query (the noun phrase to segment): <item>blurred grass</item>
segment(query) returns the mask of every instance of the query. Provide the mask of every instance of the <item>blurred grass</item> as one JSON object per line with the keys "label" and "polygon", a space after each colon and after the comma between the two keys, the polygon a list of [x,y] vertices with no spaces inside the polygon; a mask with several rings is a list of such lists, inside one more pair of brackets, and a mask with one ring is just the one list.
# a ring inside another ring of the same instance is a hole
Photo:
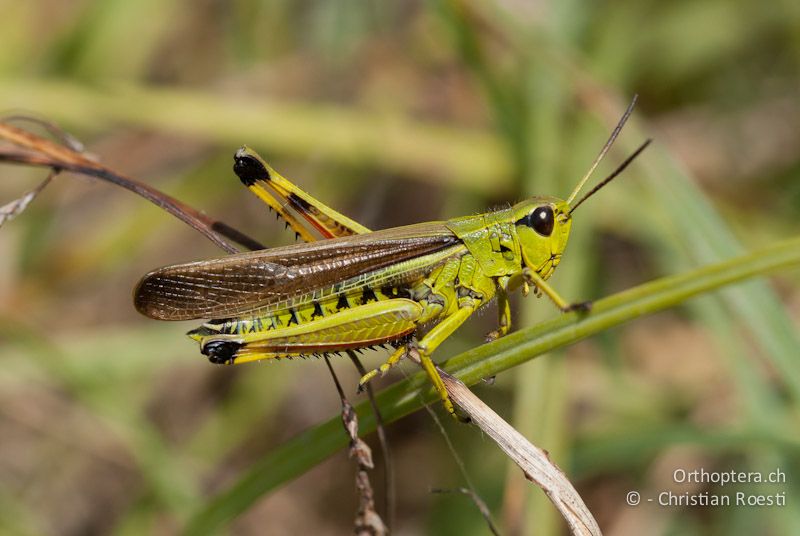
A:
{"label": "blurred grass", "polygon": [[[787,0],[765,6],[752,0],[683,2],[545,3],[412,2],[403,4],[256,2],[39,2],[0,2],[0,101],[6,109],[24,108],[59,122],[80,137],[106,163],[152,183],[274,244],[286,239],[229,172],[230,154],[244,142],[261,150],[288,177],[374,227],[456,216],[535,193],[565,194],[587,167],[630,94],[640,93],[640,107],[605,168],[610,168],[648,134],[657,140],[636,168],[579,211],[566,259],[552,281],[565,296],[578,299],[607,295],[659,275],[678,273],[795,235],[798,223],[800,7]],[[6,410],[0,413],[0,514],[9,532],[66,534],[176,532],[186,518],[279,442],[329,415],[337,404],[322,370],[313,363],[221,370],[207,367],[181,334],[189,327],[153,323],[136,317],[130,306],[130,289],[141,274],[157,265],[218,254],[180,225],[123,193],[63,177],[26,214],[0,231],[0,397]],[[663,466],[750,470],[779,466],[788,471],[787,496],[797,495],[798,342],[799,278],[791,272],[771,284],[756,281],[691,304],[678,313],[603,334],[560,359],[526,365],[486,394],[572,475],[605,529],[617,534],[658,526],[663,533],[800,533],[800,513],[795,509],[633,511],[622,504],[628,488],[660,490],[669,484]],[[258,504],[230,528],[233,533],[346,531],[353,509],[342,489],[351,489],[351,468],[336,460]],[[425,486],[461,485],[422,416],[390,430],[401,474],[399,529],[415,533],[452,526],[453,507],[437,509]],[[511,469],[482,475],[478,491],[506,490],[489,504],[510,532],[561,526],[552,509]],[[478,343],[496,316],[492,310],[439,353],[439,360]],[[6,168],[0,191],[9,200],[31,185],[38,174]],[[527,327],[551,311],[528,299],[514,323]],[[467,459],[483,459],[492,446],[466,440]],[[775,102],[788,103],[781,113],[766,113]],[[301,516],[286,505],[307,505]]]}
{"label": "blurred grass", "polygon": [[[95,89],[59,80],[0,80],[0,99],[23,109],[35,108],[38,114],[83,129],[100,129],[116,123],[162,130],[166,132],[200,137],[229,146],[242,146],[246,140],[256,139],[271,152],[301,158],[309,154],[353,166],[379,166],[387,172],[422,177],[444,183],[457,181],[457,185],[485,193],[502,194],[509,179],[510,164],[503,147],[495,137],[485,132],[451,128],[421,121],[411,121],[399,114],[305,103],[271,102],[267,99],[222,98],[189,90],[140,88],[128,85],[114,84]],[[120,108],[121,100],[129,105]]]}

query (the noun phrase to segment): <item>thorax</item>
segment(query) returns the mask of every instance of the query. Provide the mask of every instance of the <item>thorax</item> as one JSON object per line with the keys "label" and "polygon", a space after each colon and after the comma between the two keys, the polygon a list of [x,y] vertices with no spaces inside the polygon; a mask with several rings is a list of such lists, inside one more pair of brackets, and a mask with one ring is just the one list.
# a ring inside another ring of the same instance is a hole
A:
{"label": "thorax", "polygon": [[518,237],[516,232],[511,209],[507,208],[482,214],[458,218],[447,221],[446,226],[463,242],[478,264],[482,273],[489,277],[497,277],[514,274],[520,271],[522,267],[522,262]]}

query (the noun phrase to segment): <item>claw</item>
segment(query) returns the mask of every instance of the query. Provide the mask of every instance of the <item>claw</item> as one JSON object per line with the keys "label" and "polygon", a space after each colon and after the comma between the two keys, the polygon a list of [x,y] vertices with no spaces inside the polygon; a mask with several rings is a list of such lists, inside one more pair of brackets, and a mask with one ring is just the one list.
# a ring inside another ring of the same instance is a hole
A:
{"label": "claw", "polygon": [[462,424],[470,424],[472,421],[470,417],[463,415],[457,411],[452,402],[449,398],[442,400],[444,406],[446,411],[458,422]]}
{"label": "claw", "polygon": [[469,416],[465,416],[460,414],[456,412],[452,413],[453,416],[459,423],[464,424],[471,424],[472,422],[471,418]]}
{"label": "claw", "polygon": [[564,308],[564,312],[568,312],[575,311],[581,313],[587,313],[591,310],[593,305],[591,301],[587,301],[585,302],[581,302],[570,304],[568,307]]}

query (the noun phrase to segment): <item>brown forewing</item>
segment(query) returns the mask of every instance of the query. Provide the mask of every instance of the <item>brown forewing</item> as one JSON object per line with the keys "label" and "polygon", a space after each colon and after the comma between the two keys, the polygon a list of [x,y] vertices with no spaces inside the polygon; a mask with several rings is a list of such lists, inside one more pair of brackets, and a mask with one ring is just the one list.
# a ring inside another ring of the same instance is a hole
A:
{"label": "brown forewing", "polygon": [[441,222],[430,222],[305,244],[299,244],[160,268],[144,276],[135,290],[134,301],[137,310],[149,317],[166,320],[215,319],[233,317],[310,292],[331,287],[349,278],[375,271],[400,262],[437,252],[460,243],[459,239]]}

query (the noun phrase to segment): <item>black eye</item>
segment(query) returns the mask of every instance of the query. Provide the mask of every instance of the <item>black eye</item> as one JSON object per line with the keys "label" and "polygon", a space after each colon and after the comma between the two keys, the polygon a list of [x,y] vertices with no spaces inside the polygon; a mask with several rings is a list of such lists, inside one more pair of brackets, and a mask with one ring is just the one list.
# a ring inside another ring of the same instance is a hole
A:
{"label": "black eye", "polygon": [[553,209],[549,206],[540,206],[517,223],[522,223],[534,229],[539,234],[545,237],[549,237],[553,233],[555,219]]}

